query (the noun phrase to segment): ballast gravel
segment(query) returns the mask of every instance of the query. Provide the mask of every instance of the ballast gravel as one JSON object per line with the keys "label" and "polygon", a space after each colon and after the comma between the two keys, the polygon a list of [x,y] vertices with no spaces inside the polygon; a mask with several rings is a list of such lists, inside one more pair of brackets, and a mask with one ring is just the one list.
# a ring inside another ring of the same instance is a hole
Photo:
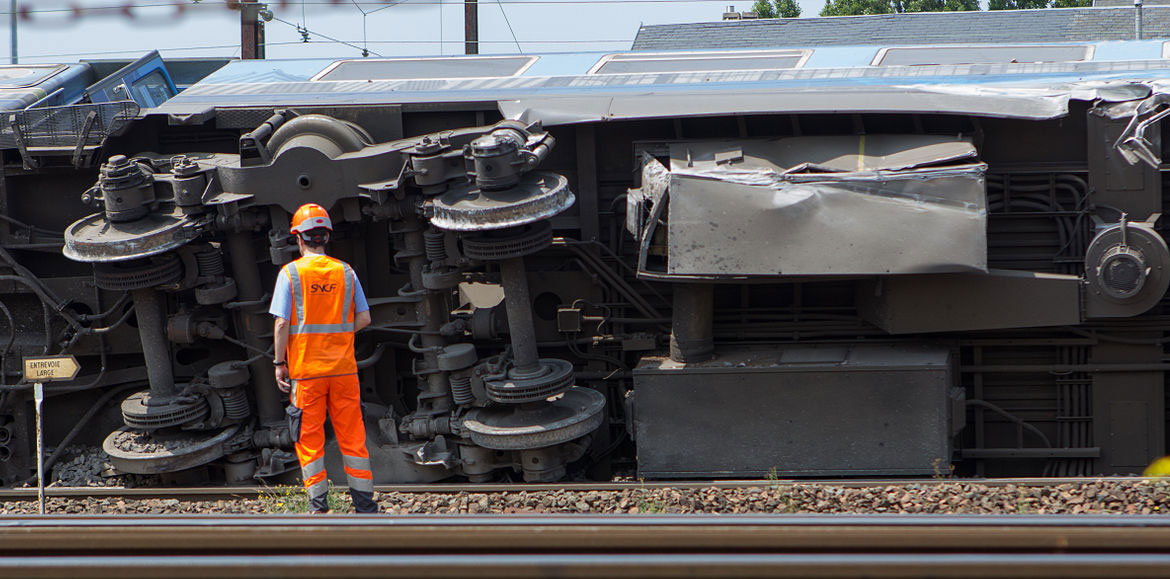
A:
{"label": "ballast gravel", "polygon": [[[771,484],[742,488],[646,488],[636,485],[620,490],[592,491],[525,491],[518,485],[517,490],[504,492],[397,492],[375,493],[384,515],[463,514],[566,514],[587,513],[610,514],[703,513],[732,514],[763,513],[807,514],[812,513],[971,514],[1079,514],[1086,513],[1159,515],[1170,512],[1170,484],[1164,480],[1094,480],[1049,486],[1006,485],[1000,486],[948,481],[879,486],[849,486],[845,484]],[[48,497],[47,512],[54,514],[295,514],[288,494],[302,491],[288,491],[262,499],[243,498],[232,500],[137,499],[109,497],[66,498]],[[24,515],[37,513],[36,500],[8,500],[0,506],[0,515]],[[353,512],[346,496],[333,502],[336,514]]]}

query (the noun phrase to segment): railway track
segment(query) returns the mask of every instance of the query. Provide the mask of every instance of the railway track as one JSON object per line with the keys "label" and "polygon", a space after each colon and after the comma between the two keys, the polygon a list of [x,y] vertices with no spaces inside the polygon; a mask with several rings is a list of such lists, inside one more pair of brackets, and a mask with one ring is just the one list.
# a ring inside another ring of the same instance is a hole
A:
{"label": "railway track", "polygon": [[[736,489],[759,487],[785,488],[797,485],[850,488],[924,486],[961,483],[969,483],[992,487],[1001,487],[1011,485],[1035,487],[1044,486],[1050,487],[1096,481],[1113,482],[1151,481],[1151,477],[1050,477],[1046,478],[1005,478],[983,479],[946,478],[924,479],[767,479],[591,483],[509,483],[475,484],[471,483],[431,484],[375,485],[375,491],[382,493],[451,493],[554,492],[558,491],[589,492],[667,489],[701,489],[705,488]],[[88,497],[129,498],[176,498],[182,500],[209,500],[239,498],[255,498],[272,489],[260,486],[215,487],[162,487],[140,488],[105,487],[46,487],[45,497],[81,498]],[[36,500],[37,488],[0,488],[0,500]]]}
{"label": "railway track", "polygon": [[1170,566],[1170,520],[1159,517],[1063,516],[603,516],[245,517],[15,517],[0,520],[0,575],[36,577],[291,577],[295,576],[566,577],[626,577],[685,576],[704,577],[815,576],[1054,577],[1127,577],[1163,575]]}

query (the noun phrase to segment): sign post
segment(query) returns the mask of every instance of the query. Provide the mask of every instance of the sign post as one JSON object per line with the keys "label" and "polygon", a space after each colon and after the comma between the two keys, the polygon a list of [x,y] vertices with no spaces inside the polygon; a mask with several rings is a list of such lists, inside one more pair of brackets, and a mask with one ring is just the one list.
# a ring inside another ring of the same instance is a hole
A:
{"label": "sign post", "polygon": [[66,356],[51,356],[29,357],[23,359],[25,380],[33,383],[36,420],[37,472],[39,513],[45,515],[44,478],[43,429],[42,408],[44,393],[43,383],[48,382],[72,380],[78,374],[80,367],[74,355]]}

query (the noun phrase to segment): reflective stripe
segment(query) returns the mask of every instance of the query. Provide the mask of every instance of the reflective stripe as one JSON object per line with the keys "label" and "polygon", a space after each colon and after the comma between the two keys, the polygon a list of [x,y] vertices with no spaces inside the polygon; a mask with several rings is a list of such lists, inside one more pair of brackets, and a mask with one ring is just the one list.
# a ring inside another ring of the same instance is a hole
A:
{"label": "reflective stripe", "polygon": [[294,379],[290,379],[291,387],[291,404],[297,408],[301,408],[298,402],[297,394],[298,390],[298,380]]}
{"label": "reflective stripe", "polygon": [[364,492],[373,492],[373,483],[372,479],[366,479],[355,477],[351,475],[347,476],[349,489]]}
{"label": "reflective stripe", "polygon": [[344,465],[346,467],[359,470],[370,471],[371,467],[370,459],[367,457],[355,457],[343,454],[342,456]]}
{"label": "reflective stripe", "polygon": [[303,324],[296,326],[292,326],[289,331],[290,335],[295,334],[326,334],[346,332],[353,332],[355,324],[351,323],[331,324]]}
{"label": "reflective stripe", "polygon": [[325,466],[324,458],[322,457],[302,466],[302,475],[303,479],[307,480],[318,474],[324,472]]}
{"label": "reflective stripe", "polygon": [[[343,307],[341,321],[350,323],[350,314],[353,298],[352,294],[353,290],[353,286],[352,279],[354,275],[352,270],[348,264],[343,262],[344,272],[343,276],[344,280]],[[354,331],[351,323],[348,331]]]}
{"label": "reflective stripe", "polygon": [[305,320],[304,315],[304,305],[301,294],[302,290],[296,263],[292,262],[285,266],[289,276],[293,303],[295,312],[297,324],[304,324]]}
{"label": "reflective stripe", "polygon": [[321,481],[306,487],[307,493],[311,498],[318,497],[328,494],[328,479],[324,479]]}

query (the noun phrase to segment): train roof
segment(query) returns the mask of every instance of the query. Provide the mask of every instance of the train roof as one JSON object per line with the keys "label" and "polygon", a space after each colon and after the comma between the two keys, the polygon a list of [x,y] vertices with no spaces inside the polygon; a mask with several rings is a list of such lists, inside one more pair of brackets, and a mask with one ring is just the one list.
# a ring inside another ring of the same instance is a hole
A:
{"label": "train roof", "polygon": [[178,121],[203,118],[217,109],[375,104],[494,103],[505,116],[555,124],[617,119],[744,113],[892,112],[951,113],[1024,118],[1052,118],[1065,115],[1068,99],[1130,100],[1148,95],[1152,86],[1170,78],[1169,43],[1160,40],[1075,43],[789,47],[747,50],[578,53],[338,60],[333,59],[233,61],[146,114],[166,114]]}

